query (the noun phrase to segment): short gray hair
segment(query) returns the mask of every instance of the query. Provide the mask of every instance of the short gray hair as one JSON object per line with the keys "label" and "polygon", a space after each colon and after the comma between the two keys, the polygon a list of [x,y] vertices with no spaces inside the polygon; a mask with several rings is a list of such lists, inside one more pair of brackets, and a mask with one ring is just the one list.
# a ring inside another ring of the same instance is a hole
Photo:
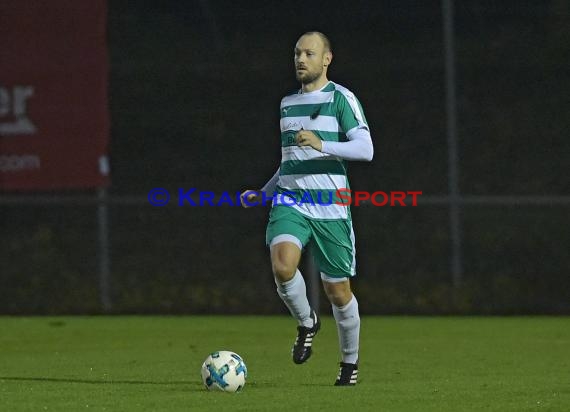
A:
{"label": "short gray hair", "polygon": [[331,43],[329,39],[326,35],[321,32],[317,31],[308,31],[310,32],[306,32],[300,37],[312,35],[317,35],[322,41],[323,42],[325,51],[329,51],[332,52],[332,48]]}

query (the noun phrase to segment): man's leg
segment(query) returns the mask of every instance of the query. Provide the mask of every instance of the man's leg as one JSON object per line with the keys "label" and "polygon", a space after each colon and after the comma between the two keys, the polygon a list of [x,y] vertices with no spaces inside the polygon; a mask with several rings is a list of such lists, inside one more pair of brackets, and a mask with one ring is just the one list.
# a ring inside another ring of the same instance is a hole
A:
{"label": "man's leg", "polygon": [[298,268],[301,256],[301,250],[302,246],[298,240],[292,236],[286,237],[282,235],[275,238],[270,245],[270,251],[272,268],[278,293],[292,315],[298,322],[302,326],[312,327],[313,325],[310,306],[307,298],[305,281]]}
{"label": "man's leg", "polygon": [[358,303],[351,290],[348,278],[335,279],[322,274],[324,290],[332,306],[333,315],[336,321],[339,339],[339,344],[342,358],[340,370],[335,385],[353,385],[357,383],[360,322]]}
{"label": "man's leg", "polygon": [[315,313],[311,308],[307,297],[305,281],[298,268],[301,255],[302,245],[299,240],[290,235],[280,235],[273,239],[270,246],[272,267],[278,294],[288,308],[291,314],[298,321],[298,334],[293,349],[293,359],[295,363],[303,363],[312,355],[312,342],[313,338],[320,328],[320,322]]}
{"label": "man's leg", "polygon": [[271,211],[266,234],[266,242],[270,249],[272,268],[278,293],[291,313],[298,323],[297,329],[298,333],[292,350],[293,360],[296,364],[304,363],[312,354],[312,341],[320,327],[320,321],[317,317],[315,311],[311,309],[307,296],[305,281],[298,268],[303,247],[310,240],[311,230],[306,218],[302,214],[290,207],[284,206],[274,206]]}
{"label": "man's leg", "polygon": [[335,385],[353,385],[357,382],[360,321],[358,303],[351,290],[350,278],[355,275],[355,239],[351,221],[332,221],[311,223],[314,232],[313,239],[317,246],[315,253],[316,262],[321,272],[321,277],[326,295],[332,306],[332,310],[337,326],[341,356],[340,369]]}

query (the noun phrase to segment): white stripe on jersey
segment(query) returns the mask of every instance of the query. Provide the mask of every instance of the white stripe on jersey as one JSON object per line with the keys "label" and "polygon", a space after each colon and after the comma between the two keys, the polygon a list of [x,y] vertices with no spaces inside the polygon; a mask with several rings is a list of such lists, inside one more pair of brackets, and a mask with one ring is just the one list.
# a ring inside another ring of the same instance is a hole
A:
{"label": "white stripe on jersey", "polygon": [[[314,205],[310,203],[302,203],[304,204],[292,206],[301,213],[311,218],[326,219],[347,219],[348,215],[347,210],[348,210],[347,206],[343,206],[334,204],[328,205],[320,205],[316,203]],[[323,199],[323,203],[328,203],[329,198],[325,198],[327,199]]]}
{"label": "white stripe on jersey", "polygon": [[302,129],[307,130],[314,130],[328,132],[340,132],[340,126],[336,117],[330,116],[317,116],[314,120],[309,116],[300,116],[298,117],[285,117],[280,119],[281,132],[290,131],[298,131]]}
{"label": "white stripe on jersey", "polygon": [[[326,92],[322,92],[319,90],[314,92],[308,93],[298,93],[287,96],[282,99],[281,104],[281,109],[291,105],[308,104],[320,104],[334,101],[334,91]],[[327,83],[326,87],[330,83]]]}
{"label": "white stripe on jersey", "polygon": [[[342,175],[314,174],[312,175],[299,174],[297,175],[283,175],[279,177],[278,183],[279,187],[286,189],[299,189],[316,190],[320,189],[324,190],[345,189],[347,186],[347,180],[346,176]],[[323,203],[331,202],[329,193],[325,193],[321,199]]]}
{"label": "white stripe on jersey", "polygon": [[313,199],[315,204],[308,202],[303,203],[299,201],[298,203],[293,199],[283,194],[277,194],[274,199],[272,205],[285,205],[293,208],[309,218],[326,219],[332,219],[336,220],[341,219],[347,220],[348,216],[348,208],[349,207],[335,204],[330,204],[330,195],[325,194],[323,199],[321,199],[323,204],[318,204],[318,199]]}
{"label": "white stripe on jersey", "polygon": [[282,158],[282,162],[292,160],[338,160],[340,159],[336,156],[325,153],[320,152],[313,148],[309,146],[286,146],[281,149]]}

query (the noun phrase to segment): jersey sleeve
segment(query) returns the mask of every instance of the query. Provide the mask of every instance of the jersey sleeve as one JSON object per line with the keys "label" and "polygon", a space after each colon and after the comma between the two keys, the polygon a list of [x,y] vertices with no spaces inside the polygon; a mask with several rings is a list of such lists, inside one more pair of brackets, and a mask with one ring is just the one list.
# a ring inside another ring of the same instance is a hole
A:
{"label": "jersey sleeve", "polygon": [[368,131],[363,128],[354,127],[347,135],[349,141],[343,142],[323,141],[321,152],[340,157],[345,160],[370,161],[373,159],[374,150],[370,134]]}
{"label": "jersey sleeve", "polygon": [[278,168],[276,172],[270,179],[260,190],[262,192],[268,193],[272,194],[271,193],[275,192],[277,185],[280,173],[280,168]]}
{"label": "jersey sleeve", "polygon": [[337,119],[342,131],[346,134],[350,131],[357,128],[369,131],[369,128],[360,103],[356,97],[350,92],[339,92],[337,94]]}
{"label": "jersey sleeve", "polygon": [[345,134],[348,141],[345,142],[323,141],[321,152],[340,157],[345,160],[353,160],[368,161],[372,160],[374,151],[369,128],[360,103],[351,91],[345,90],[337,91],[335,98],[337,103],[336,110],[337,120],[341,130]]}

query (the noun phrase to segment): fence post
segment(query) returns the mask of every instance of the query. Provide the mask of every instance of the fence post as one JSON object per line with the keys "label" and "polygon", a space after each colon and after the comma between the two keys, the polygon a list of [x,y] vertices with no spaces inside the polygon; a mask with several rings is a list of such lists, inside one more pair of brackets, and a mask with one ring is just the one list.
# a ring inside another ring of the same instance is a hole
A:
{"label": "fence post", "polygon": [[461,203],[459,185],[458,150],[457,135],[457,117],[456,86],[455,65],[453,0],[442,0],[443,28],[445,63],[446,116],[446,121],[448,152],[448,168],[449,214],[449,225],[451,245],[451,269],[454,288],[460,287],[463,279],[462,256]]}
{"label": "fence post", "polygon": [[109,227],[107,195],[107,189],[103,187],[98,188],[97,197],[98,200],[97,207],[98,241],[98,250],[97,257],[98,261],[99,283],[100,300],[103,312],[109,312],[112,308],[112,304],[110,286],[110,264],[109,241]]}
{"label": "fence post", "polygon": [[307,247],[307,259],[306,266],[308,273],[308,289],[309,287],[308,297],[311,307],[320,315],[319,305],[320,305],[319,299],[320,295],[320,277],[314,259],[314,253],[311,247]]}

